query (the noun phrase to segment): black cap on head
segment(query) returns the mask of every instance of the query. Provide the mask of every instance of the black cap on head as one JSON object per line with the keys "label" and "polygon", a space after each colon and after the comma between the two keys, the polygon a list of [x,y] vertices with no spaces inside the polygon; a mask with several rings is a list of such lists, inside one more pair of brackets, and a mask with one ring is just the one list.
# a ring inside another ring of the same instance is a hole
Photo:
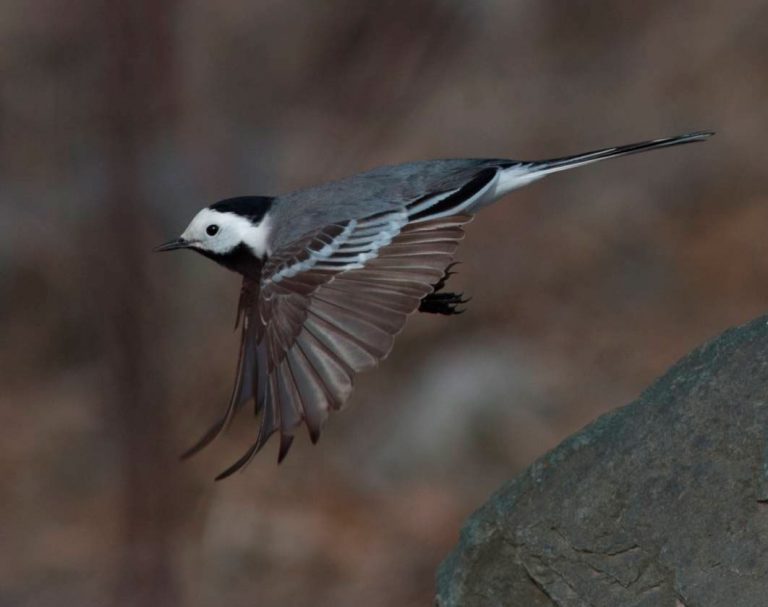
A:
{"label": "black cap on head", "polygon": [[255,223],[261,221],[271,207],[273,201],[273,197],[261,196],[243,196],[224,199],[213,204],[209,208],[216,211],[224,213],[230,213],[245,217]]}

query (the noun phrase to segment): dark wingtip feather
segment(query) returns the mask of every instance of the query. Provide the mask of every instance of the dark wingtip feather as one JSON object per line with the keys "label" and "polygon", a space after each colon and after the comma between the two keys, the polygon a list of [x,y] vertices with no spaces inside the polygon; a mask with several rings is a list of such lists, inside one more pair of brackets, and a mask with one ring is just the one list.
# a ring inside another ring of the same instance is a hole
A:
{"label": "dark wingtip feather", "polygon": [[221,432],[226,422],[226,417],[215,424],[194,444],[179,456],[181,460],[185,460],[191,457],[200,451],[212,442]]}
{"label": "dark wingtip feather", "polygon": [[250,449],[244,456],[237,460],[237,461],[215,477],[214,481],[219,481],[223,480],[227,478],[245,466],[245,465],[250,459],[253,455]]}
{"label": "dark wingtip feather", "polygon": [[214,478],[216,482],[225,479],[246,466],[252,459],[263,447],[272,433],[271,432],[265,436],[260,433],[260,434],[255,443],[235,462]]}
{"label": "dark wingtip feather", "polygon": [[280,447],[277,461],[278,465],[284,460],[288,453],[292,444],[294,437],[290,435],[281,434],[280,441]]}
{"label": "dark wingtip feather", "polygon": [[226,479],[240,469],[244,464],[239,461],[237,462],[226,469],[215,477],[214,480],[217,482]]}

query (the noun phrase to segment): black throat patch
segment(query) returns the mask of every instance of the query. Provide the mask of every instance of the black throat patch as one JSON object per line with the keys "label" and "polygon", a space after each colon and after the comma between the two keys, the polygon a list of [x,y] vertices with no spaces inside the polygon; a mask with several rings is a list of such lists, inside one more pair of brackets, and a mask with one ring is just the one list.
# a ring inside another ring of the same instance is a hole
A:
{"label": "black throat patch", "polygon": [[263,263],[246,244],[241,243],[226,254],[214,253],[192,247],[197,252],[223,266],[246,277],[256,280],[260,280]]}

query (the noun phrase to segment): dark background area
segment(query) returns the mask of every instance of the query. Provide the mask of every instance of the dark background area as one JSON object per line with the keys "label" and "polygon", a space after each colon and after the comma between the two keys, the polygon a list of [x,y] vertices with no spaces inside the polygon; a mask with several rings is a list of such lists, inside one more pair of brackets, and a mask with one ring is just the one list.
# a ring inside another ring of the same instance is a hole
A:
{"label": "dark background area", "polygon": [[[271,0],[98,2],[85,0],[0,3],[0,303],[0,603],[4,605],[152,606],[255,605],[411,606],[431,604],[436,566],[456,540],[461,521],[503,482],[592,418],[629,400],[680,356],[721,330],[764,312],[768,303],[768,184],[765,147],[768,92],[768,2],[755,0],[662,2],[397,0],[388,2]],[[474,297],[466,314],[455,318],[414,317],[382,368],[359,377],[350,407],[330,420],[317,447],[302,435],[280,468],[273,443],[243,473],[219,484],[211,479],[245,449],[256,433],[256,421],[246,413],[225,438],[188,463],[175,457],[217,417],[230,395],[238,338],[232,330],[239,285],[237,277],[192,254],[152,255],[151,247],[178,234],[198,209],[223,196],[281,193],[387,163],[439,157],[542,158],[701,129],[719,132],[710,142],[623,159],[560,175],[515,193],[479,216],[469,228],[456,285]]]}

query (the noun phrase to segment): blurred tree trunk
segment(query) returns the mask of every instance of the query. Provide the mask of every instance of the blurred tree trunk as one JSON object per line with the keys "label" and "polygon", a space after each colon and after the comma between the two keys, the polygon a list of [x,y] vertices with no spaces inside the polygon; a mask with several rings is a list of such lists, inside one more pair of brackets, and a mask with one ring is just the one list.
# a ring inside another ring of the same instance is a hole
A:
{"label": "blurred tree trunk", "polygon": [[122,485],[122,517],[116,593],[118,605],[150,607],[180,605],[180,597],[173,560],[174,512],[180,482],[166,399],[167,388],[155,347],[163,311],[146,267],[151,255],[152,211],[145,199],[146,164],[143,160],[150,145],[170,132],[173,122],[174,86],[172,18],[175,0],[136,0],[102,5],[105,41],[101,85],[103,107],[105,190],[100,245],[102,276],[100,293],[107,338],[106,351],[110,382],[107,408],[115,424]]}

